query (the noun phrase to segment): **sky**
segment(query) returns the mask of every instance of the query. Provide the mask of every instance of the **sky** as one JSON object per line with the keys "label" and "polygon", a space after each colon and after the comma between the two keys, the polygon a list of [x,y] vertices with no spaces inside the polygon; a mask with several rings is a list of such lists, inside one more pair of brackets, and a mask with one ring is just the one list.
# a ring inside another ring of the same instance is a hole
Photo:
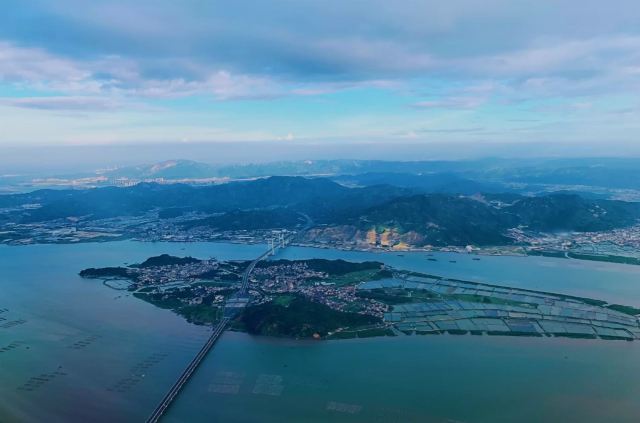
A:
{"label": "sky", "polygon": [[312,144],[381,143],[388,145],[494,145],[500,143],[528,145],[562,143],[577,147],[596,144],[606,152],[608,143],[638,147],[640,130],[640,3],[636,0],[524,0],[423,0],[221,1],[111,0],[3,0],[0,15],[0,146],[61,146],[225,142],[266,142],[287,145]]}

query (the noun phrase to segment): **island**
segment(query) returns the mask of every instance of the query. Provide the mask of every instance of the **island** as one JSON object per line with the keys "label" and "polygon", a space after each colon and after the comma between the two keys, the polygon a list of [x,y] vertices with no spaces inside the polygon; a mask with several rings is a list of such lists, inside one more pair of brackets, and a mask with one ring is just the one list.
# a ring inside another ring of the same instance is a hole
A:
{"label": "island", "polygon": [[[339,339],[378,336],[437,335],[485,335],[583,338],[630,341],[640,339],[639,309],[628,305],[610,304],[601,300],[450,278],[393,268],[376,261],[354,262],[342,260],[311,259],[299,260],[272,260],[258,261],[248,280],[247,303],[231,322],[232,329],[258,335],[298,338]],[[81,270],[80,277],[96,279],[129,281],[128,289],[134,296],[157,306],[172,310],[194,324],[214,324],[222,318],[227,301],[236,297],[242,286],[242,276],[250,261],[222,261],[189,257],[174,257],[167,254],[149,258],[140,264]]]}

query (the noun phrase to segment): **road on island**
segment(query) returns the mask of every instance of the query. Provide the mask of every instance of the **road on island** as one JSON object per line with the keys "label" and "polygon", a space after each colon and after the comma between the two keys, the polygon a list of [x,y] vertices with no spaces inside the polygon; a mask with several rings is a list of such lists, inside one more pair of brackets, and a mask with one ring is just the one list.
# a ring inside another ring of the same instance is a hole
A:
{"label": "road on island", "polygon": [[[207,341],[163,398],[147,420],[147,423],[157,423],[161,418],[181,391],[184,386],[189,380],[201,362],[227,327],[229,323],[239,309],[236,302],[232,308],[236,312],[226,313],[226,306],[223,310],[223,317],[218,324],[213,327],[212,332]],[[257,263],[265,259],[278,248],[285,248],[298,234],[303,232],[310,228],[313,223],[310,217],[304,214],[301,214],[307,221],[305,226],[298,232],[281,239],[281,243],[269,249],[251,262],[243,274],[241,286],[234,299],[246,297],[249,285],[249,278]]]}

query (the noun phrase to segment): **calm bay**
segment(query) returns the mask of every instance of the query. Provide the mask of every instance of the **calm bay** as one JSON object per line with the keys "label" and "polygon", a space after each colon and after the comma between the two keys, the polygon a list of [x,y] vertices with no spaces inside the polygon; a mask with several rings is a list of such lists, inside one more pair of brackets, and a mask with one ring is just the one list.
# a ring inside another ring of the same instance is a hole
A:
{"label": "calm bay", "polygon": [[[503,421],[635,421],[640,412],[640,379],[640,346],[637,342],[543,338],[435,335],[317,342],[255,337],[242,333],[226,332],[165,417],[167,422],[198,421],[253,422],[308,421],[490,422]],[[0,311],[0,349],[14,345],[0,353],[0,422],[142,421],[205,340],[209,328],[192,325],[167,310],[162,310],[94,280],[83,280],[77,274],[81,268],[131,264],[162,253],[203,258],[246,259],[258,256],[265,246],[215,243],[148,243],[128,242],[0,247]],[[596,298],[640,307],[640,267],[624,265],[537,257],[499,257],[446,253],[379,253],[291,247],[279,254],[278,258],[339,258],[356,261],[377,260],[399,268],[458,278]]]}

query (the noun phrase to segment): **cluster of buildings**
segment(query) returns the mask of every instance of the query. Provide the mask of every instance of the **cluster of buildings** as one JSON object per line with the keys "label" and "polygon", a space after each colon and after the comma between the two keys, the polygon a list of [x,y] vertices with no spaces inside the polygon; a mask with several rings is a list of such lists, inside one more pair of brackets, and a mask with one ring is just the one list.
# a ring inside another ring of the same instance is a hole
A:
{"label": "cluster of buildings", "polygon": [[[280,234],[281,230],[239,230],[221,231],[206,225],[194,226],[190,223],[211,215],[191,212],[168,218],[159,217],[160,209],[134,216],[122,216],[99,218],[85,216],[56,219],[41,222],[25,223],[17,221],[9,216],[19,210],[8,209],[0,209],[0,244],[21,245],[43,243],[62,243],[99,242],[123,239],[131,239],[143,241],[188,242],[227,241],[246,243],[264,243],[273,238],[275,232]],[[27,211],[30,205],[25,205],[20,207]],[[3,214],[9,218],[3,221]],[[34,204],[32,208],[40,207]]]}
{"label": "cluster of buildings", "polygon": [[330,276],[326,273],[310,269],[304,261],[295,261],[261,267],[257,267],[252,274],[251,285],[252,291],[256,297],[253,303],[263,303],[271,299],[274,294],[298,294],[306,297],[312,301],[326,305],[333,309],[341,311],[354,312],[382,317],[388,308],[385,304],[358,296],[355,285],[340,286],[333,282]]}
{"label": "cluster of buildings", "polygon": [[121,232],[111,231],[107,231],[85,227],[79,227],[76,222],[65,219],[52,220],[52,221],[24,224],[9,222],[4,224],[0,224],[0,244],[3,243],[11,245],[24,245],[40,243],[75,243],[91,241],[94,242],[114,240],[122,236]]}
{"label": "cluster of buildings", "polygon": [[[164,301],[171,300],[176,300],[185,305],[202,305],[215,307],[224,305],[226,299],[231,292],[239,289],[242,272],[244,268],[241,263],[231,262],[222,262],[212,259],[190,263],[156,266],[140,268],[131,268],[137,277],[133,289],[148,293],[161,294],[160,299]],[[221,282],[223,283],[201,283],[206,281]]]}
{"label": "cluster of buildings", "polygon": [[251,277],[252,286],[257,287],[266,292],[271,293],[282,293],[295,292],[303,286],[307,284],[312,284],[314,280],[322,280],[327,278],[327,274],[310,269],[306,263],[302,261],[296,261],[292,262],[286,262],[286,264],[273,264],[265,266],[257,266],[253,271]]}
{"label": "cluster of buildings", "polygon": [[200,260],[197,262],[178,265],[171,265],[147,267],[137,269],[138,274],[137,279],[138,284],[143,285],[164,285],[170,283],[182,282],[187,283],[199,279],[202,275],[220,269],[219,261],[211,259],[212,260]]}
{"label": "cluster of buildings", "polygon": [[316,302],[322,303],[333,309],[346,312],[353,312],[371,315],[382,318],[388,310],[388,306],[380,302],[366,298],[359,297],[357,294],[357,289],[355,285],[339,287],[332,285],[324,285],[320,283],[316,285],[302,288],[298,292]]}
{"label": "cluster of buildings", "polygon": [[509,233],[516,243],[528,246],[529,248],[562,251],[591,251],[597,253],[619,253],[625,250],[632,251],[640,251],[640,225],[634,225],[634,226],[607,231],[591,232],[540,233],[514,228]]}
{"label": "cluster of buildings", "polygon": [[[272,301],[276,296],[288,294],[302,295],[312,301],[323,304],[335,310],[372,315],[382,318],[388,310],[388,306],[380,302],[358,296],[355,284],[344,285],[336,284],[328,273],[311,269],[305,261],[263,262],[252,271],[249,289],[252,304],[257,305]],[[197,305],[220,306],[224,304],[227,297],[240,287],[241,276],[244,270],[245,262],[221,262],[211,259],[191,263],[129,268],[136,279],[133,289],[150,293],[161,294],[161,300],[177,300],[186,305]],[[211,284],[200,282],[204,280],[223,282]]]}

